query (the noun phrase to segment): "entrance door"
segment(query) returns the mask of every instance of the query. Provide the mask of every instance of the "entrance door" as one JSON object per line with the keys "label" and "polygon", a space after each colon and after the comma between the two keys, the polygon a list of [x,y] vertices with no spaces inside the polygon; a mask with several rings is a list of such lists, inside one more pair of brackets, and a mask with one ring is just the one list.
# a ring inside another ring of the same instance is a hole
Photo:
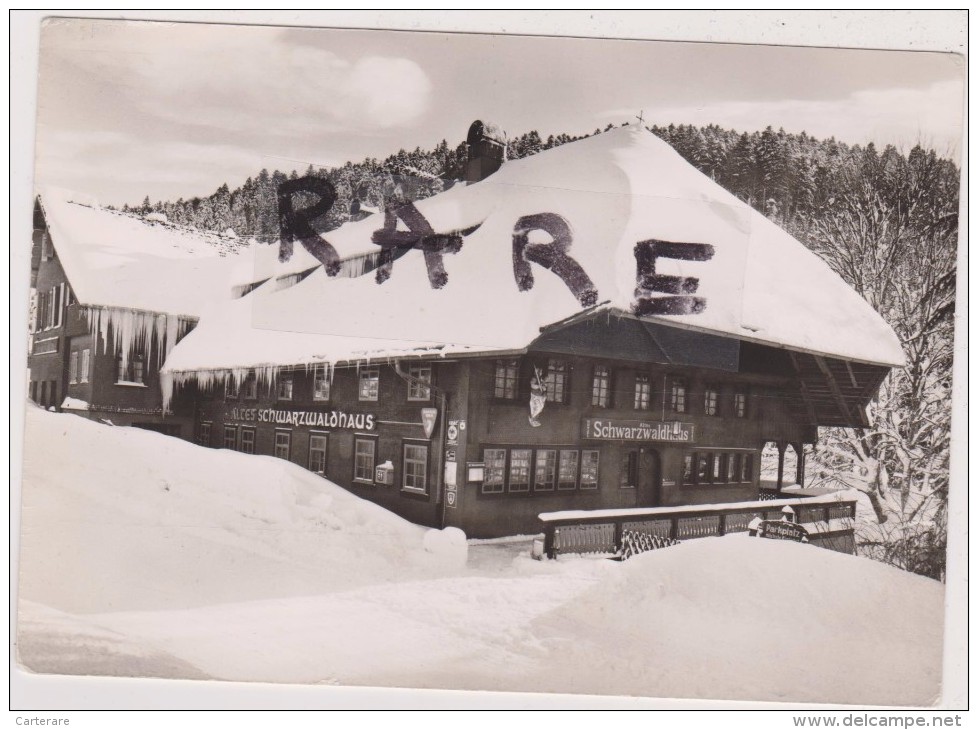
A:
{"label": "entrance door", "polygon": [[638,486],[636,497],[637,507],[652,507],[660,505],[661,497],[660,487],[661,483],[661,462],[658,454],[655,450],[645,447],[639,455],[639,463]]}

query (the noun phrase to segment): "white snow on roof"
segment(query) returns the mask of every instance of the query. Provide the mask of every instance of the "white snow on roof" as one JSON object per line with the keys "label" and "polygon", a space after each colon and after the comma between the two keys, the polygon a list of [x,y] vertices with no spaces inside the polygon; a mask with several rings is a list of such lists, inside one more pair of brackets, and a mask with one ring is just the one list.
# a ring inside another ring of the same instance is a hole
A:
{"label": "white snow on roof", "polygon": [[[290,288],[262,288],[206,318],[174,351],[165,366],[170,372],[351,359],[352,350],[388,355],[444,343],[443,352],[523,349],[539,335],[540,328],[581,312],[582,304],[559,276],[536,264],[530,264],[534,286],[521,292],[514,275],[514,229],[522,216],[555,213],[567,222],[574,238],[567,252],[589,276],[604,307],[630,311],[637,295],[636,243],[649,240],[712,245],[713,256],[704,262],[658,258],[656,274],[698,278],[695,294],[707,302],[702,312],[648,317],[658,322],[799,350],[896,367],[904,362],[898,339],[883,319],[818,257],[784,231],[688,164],[668,144],[639,127],[625,127],[506,164],[483,182],[454,188],[415,205],[437,233],[479,227],[463,239],[461,251],[442,255],[448,283],[436,290],[429,283],[425,254],[413,249],[394,262],[390,278],[379,285],[373,272],[352,278],[331,278],[321,268]],[[323,236],[343,258],[378,252],[371,237],[383,222],[376,217],[345,225]],[[300,270],[312,258],[296,242],[293,267]],[[542,231],[531,231],[528,242],[546,244],[553,239]],[[276,269],[258,261],[250,265],[257,273]],[[263,256],[277,255],[277,247],[264,247]]]}
{"label": "white snow on roof", "polygon": [[102,208],[94,201],[59,188],[50,187],[39,190],[41,204],[54,247],[77,299],[82,304],[198,317],[210,301],[229,297],[228,279],[239,244],[216,235],[173,226],[161,219],[143,219]]}

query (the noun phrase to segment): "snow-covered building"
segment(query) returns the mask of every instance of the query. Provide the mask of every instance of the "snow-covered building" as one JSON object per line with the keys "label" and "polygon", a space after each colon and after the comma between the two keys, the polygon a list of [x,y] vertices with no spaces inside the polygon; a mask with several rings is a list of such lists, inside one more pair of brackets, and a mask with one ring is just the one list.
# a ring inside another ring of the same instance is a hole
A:
{"label": "snow-covered building", "polygon": [[[539,513],[560,510],[733,502],[758,498],[761,448],[769,442],[796,450],[817,440],[817,426],[866,426],[865,409],[891,367],[904,362],[897,338],[883,319],[819,258],[769,220],[701,174],[661,140],[638,127],[625,127],[502,165],[491,177],[332,231],[312,243],[257,247],[253,261],[237,269],[236,298],[219,303],[171,352],[161,373],[165,404],[179,392],[197,394],[196,437],[200,443],[290,459],[420,524],[460,526],[472,537],[537,531]],[[802,458],[791,481],[804,481]]]}
{"label": "snow-covered building", "polygon": [[122,425],[135,425],[177,435],[192,432],[193,402],[186,399],[176,401],[168,414],[163,412],[158,370],[168,352],[196,323],[209,300],[228,295],[225,282],[237,251],[237,242],[218,236],[191,231],[170,225],[160,216],[141,218],[100,207],[95,201],[60,189],[46,188],[35,199],[31,283],[35,298],[28,363],[30,375],[29,397],[40,405]]}

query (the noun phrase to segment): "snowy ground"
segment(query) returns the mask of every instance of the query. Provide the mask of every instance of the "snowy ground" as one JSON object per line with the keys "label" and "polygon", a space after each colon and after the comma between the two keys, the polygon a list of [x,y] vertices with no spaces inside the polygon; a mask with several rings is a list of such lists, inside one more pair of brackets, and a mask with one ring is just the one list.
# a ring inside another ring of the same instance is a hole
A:
{"label": "snowy ground", "polygon": [[528,541],[472,542],[465,565],[423,549],[425,531],[291,464],[279,460],[199,447],[151,432],[111,427],[31,408],[27,416],[18,628],[18,660],[29,670],[48,673],[203,678],[255,681],[867,704],[931,705],[939,696],[943,618],[943,585],[868,560],[792,543],[735,537],[696,540],[624,562],[569,558],[544,563],[530,560]]}

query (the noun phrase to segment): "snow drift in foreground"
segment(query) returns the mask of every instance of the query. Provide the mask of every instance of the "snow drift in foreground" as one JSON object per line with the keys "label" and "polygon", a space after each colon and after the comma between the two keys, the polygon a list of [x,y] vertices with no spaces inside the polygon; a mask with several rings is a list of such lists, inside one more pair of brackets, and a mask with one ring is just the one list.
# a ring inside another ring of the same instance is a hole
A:
{"label": "snow drift in foreground", "polygon": [[425,530],[293,464],[268,456],[250,456],[231,451],[207,449],[150,431],[105,426],[76,416],[51,414],[31,406],[26,420],[22,544],[21,594],[28,598],[69,613],[177,608],[262,597],[312,594],[403,577],[432,561],[422,548]]}
{"label": "snow drift in foreground", "polygon": [[595,559],[531,560],[528,541],[469,542],[467,564],[454,566],[454,533],[431,534],[293,465],[279,460],[199,447],[150,432],[106,426],[30,407],[27,419],[18,623],[18,660],[33,672],[221,679],[228,680],[864,704],[929,705],[939,696],[943,617],[943,585],[878,563],[801,544],[736,536],[695,540],[619,563]]}

